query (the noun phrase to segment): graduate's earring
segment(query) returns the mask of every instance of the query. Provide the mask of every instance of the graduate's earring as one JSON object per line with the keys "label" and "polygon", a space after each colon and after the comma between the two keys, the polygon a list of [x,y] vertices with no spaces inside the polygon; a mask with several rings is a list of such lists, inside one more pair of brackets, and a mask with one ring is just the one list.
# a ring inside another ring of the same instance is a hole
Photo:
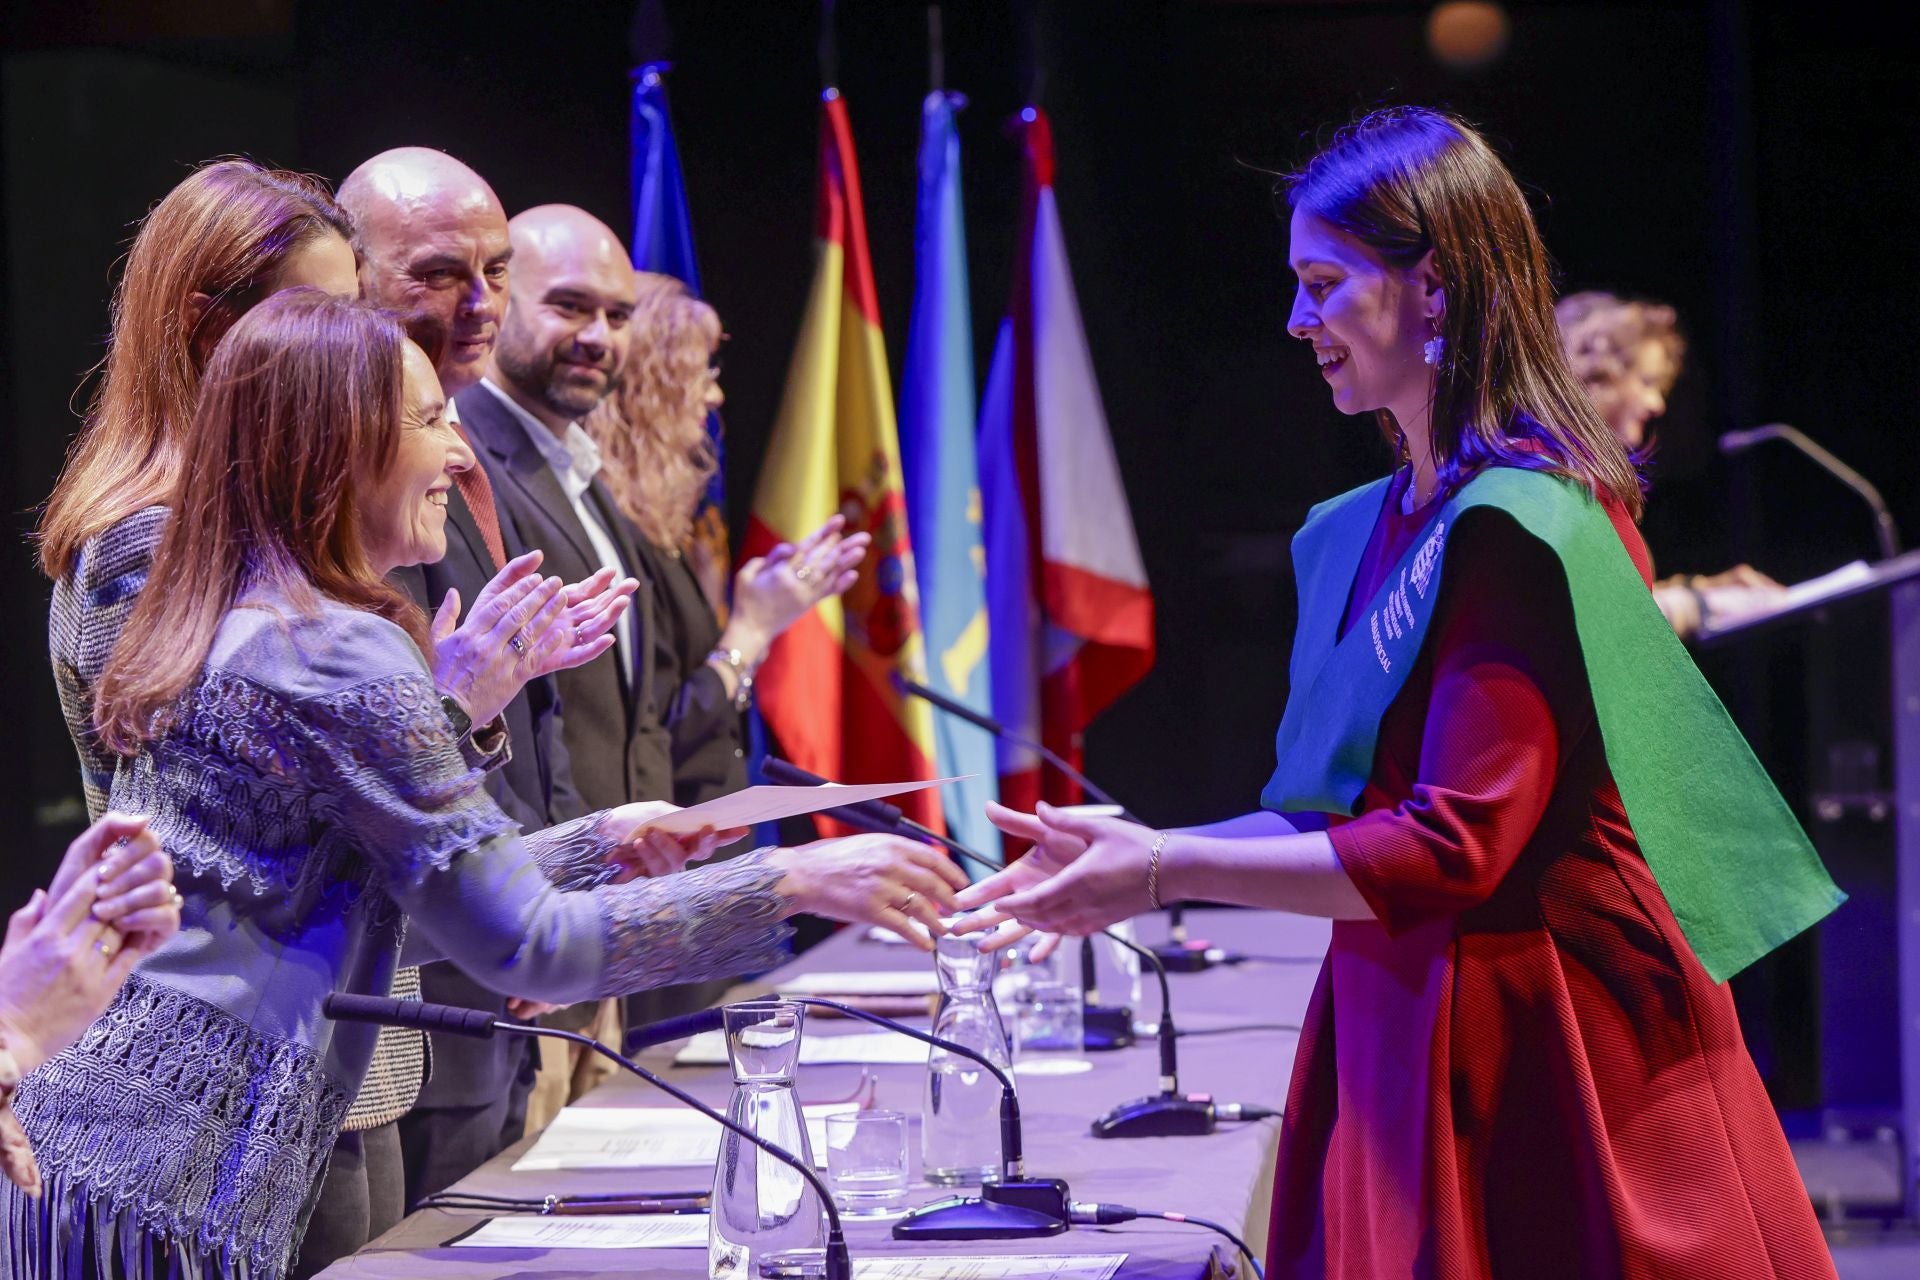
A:
{"label": "graduate's earring", "polygon": [[1429,317],[1435,333],[1423,345],[1423,359],[1425,364],[1431,367],[1437,367],[1445,357],[1446,342],[1439,332],[1439,317]]}

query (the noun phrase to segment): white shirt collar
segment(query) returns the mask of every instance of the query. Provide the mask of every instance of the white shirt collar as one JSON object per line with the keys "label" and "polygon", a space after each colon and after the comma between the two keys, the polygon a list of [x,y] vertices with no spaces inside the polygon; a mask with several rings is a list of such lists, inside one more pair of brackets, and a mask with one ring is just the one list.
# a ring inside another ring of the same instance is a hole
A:
{"label": "white shirt collar", "polygon": [[514,416],[561,483],[570,500],[577,502],[589,487],[602,468],[602,457],[597,444],[577,421],[569,423],[566,432],[560,438],[489,378],[483,378],[480,384],[493,394]]}

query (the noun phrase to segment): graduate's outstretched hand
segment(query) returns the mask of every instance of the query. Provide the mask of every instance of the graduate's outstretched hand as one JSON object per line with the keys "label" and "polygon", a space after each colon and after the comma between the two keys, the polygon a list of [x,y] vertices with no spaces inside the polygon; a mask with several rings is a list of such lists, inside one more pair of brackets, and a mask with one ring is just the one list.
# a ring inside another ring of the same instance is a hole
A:
{"label": "graduate's outstretched hand", "polygon": [[[1043,904],[1053,901],[1050,887],[1064,878],[1077,879],[1076,869],[1105,826],[1130,827],[1134,825],[1111,819],[1085,818],[1042,803],[1033,815],[990,802],[986,816],[1003,832],[1032,842],[1032,849],[1010,866],[958,894],[957,905],[974,913],[953,925],[956,934],[994,930],[983,942],[983,950],[997,951],[1034,932],[1068,933],[1037,918],[1030,919],[1022,912],[1037,894]],[[1043,958],[1057,946],[1057,939],[1043,943],[1035,958]],[[1110,920],[1085,930],[1095,931]],[[1131,909],[1118,919],[1137,913]]]}

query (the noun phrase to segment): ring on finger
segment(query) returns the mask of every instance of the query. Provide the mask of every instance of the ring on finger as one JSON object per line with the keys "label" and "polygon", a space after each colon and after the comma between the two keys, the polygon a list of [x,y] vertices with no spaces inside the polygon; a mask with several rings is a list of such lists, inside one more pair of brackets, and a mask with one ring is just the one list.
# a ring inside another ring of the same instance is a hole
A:
{"label": "ring on finger", "polygon": [[795,568],[794,573],[796,581],[803,583],[809,582],[815,575],[815,570],[810,564],[802,563]]}
{"label": "ring on finger", "polygon": [[110,958],[121,948],[118,933],[109,931],[108,935],[98,940],[94,945],[94,950],[105,958]]}
{"label": "ring on finger", "polygon": [[573,628],[573,637],[575,647],[579,647],[585,643],[583,635],[583,628],[576,624]]}
{"label": "ring on finger", "polygon": [[168,904],[176,909],[184,907],[185,900],[183,895],[176,886],[168,885]]}
{"label": "ring on finger", "polygon": [[517,654],[523,655],[526,651],[526,645],[519,631],[508,638],[508,646]]}
{"label": "ring on finger", "polygon": [[919,896],[917,892],[911,892],[895,906],[894,909],[903,912],[907,911],[913,903],[917,900]]}

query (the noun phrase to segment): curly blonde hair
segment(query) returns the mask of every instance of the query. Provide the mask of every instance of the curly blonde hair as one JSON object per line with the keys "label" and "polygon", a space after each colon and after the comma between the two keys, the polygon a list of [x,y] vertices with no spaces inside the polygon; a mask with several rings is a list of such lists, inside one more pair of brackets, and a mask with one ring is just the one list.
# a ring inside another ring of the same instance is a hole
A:
{"label": "curly blonde hair", "polygon": [[1609,391],[1627,374],[1639,349],[1648,342],[1658,342],[1667,358],[1669,376],[1658,390],[1665,395],[1678,375],[1686,349],[1674,308],[1656,302],[1628,300],[1604,291],[1585,291],[1563,296],[1554,309],[1568,359],[1575,374],[1592,391]]}
{"label": "curly blonde hair", "polygon": [[640,283],[632,323],[634,338],[619,385],[583,422],[601,450],[606,481],[618,505],[654,545],[668,550],[685,551],[693,537],[695,508],[718,464],[706,428],[708,412],[705,401],[711,360],[723,335],[719,317],[712,307],[692,296],[678,278],[638,272]]}

